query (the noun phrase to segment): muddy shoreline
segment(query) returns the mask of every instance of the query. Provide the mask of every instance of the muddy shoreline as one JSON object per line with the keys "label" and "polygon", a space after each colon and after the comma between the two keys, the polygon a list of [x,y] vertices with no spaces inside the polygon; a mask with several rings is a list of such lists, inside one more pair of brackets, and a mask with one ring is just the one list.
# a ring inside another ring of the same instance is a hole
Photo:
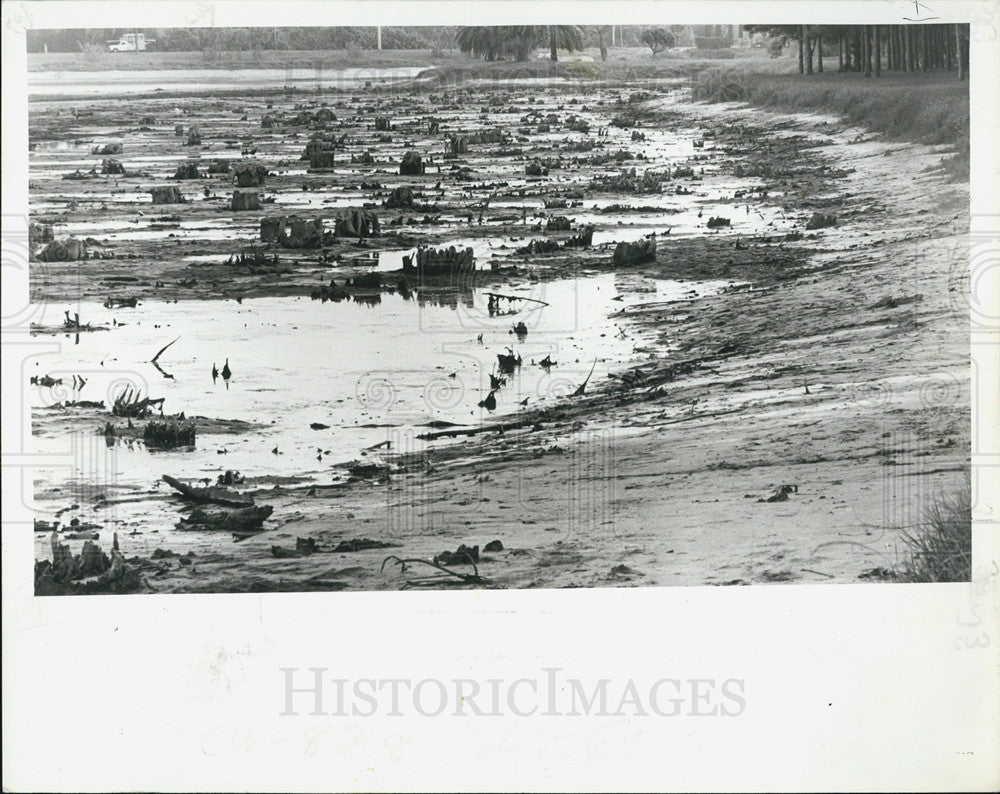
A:
{"label": "muddy shoreline", "polygon": [[[443,551],[500,540],[504,549],[481,556],[477,572],[495,587],[546,587],[725,584],[796,581],[846,582],[894,564],[900,529],[910,524],[920,503],[961,476],[969,440],[968,354],[962,322],[962,233],[968,222],[968,185],[949,184],[932,170],[942,155],[927,147],[886,143],[826,119],[790,117],[653,97],[632,104],[642,130],[686,127],[712,133],[710,166],[719,178],[754,179],[762,189],[726,199],[749,215],[766,204],[785,218],[776,228],[662,235],[655,261],[622,269],[611,265],[611,245],[547,259],[500,253],[506,271],[478,271],[471,286],[504,285],[614,271],[622,293],[641,294],[651,279],[727,280],[731,287],[708,297],[632,303],[621,312],[626,333],[654,335],[665,349],[560,403],[436,449],[383,454],[386,471],[325,487],[249,479],[240,491],[275,508],[264,533],[237,542],[212,533],[119,533],[124,555],[142,567],[149,592],[235,592],[482,586],[454,577],[432,580],[381,563],[387,554],[431,559]],[[189,288],[166,285],[190,277],[190,268],[165,255],[176,239],[146,246],[142,258],[122,263],[143,273],[141,282],[100,282],[113,259],[45,264],[30,285],[35,301],[116,296],[178,300],[308,293],[331,269],[293,252],[280,274],[236,276],[222,264],[208,265]],[[443,228],[368,242],[379,249],[446,242],[456,231]],[[394,544],[389,550],[330,551],[352,537]],[[176,512],[179,498],[157,488],[137,495]],[[526,242],[546,232],[528,222],[503,231]],[[816,213],[836,215],[836,225],[816,231],[805,228]],[[295,550],[297,537],[318,543],[318,550],[284,555],[272,549]],[[456,218],[464,202],[450,195],[436,209]],[[474,223],[459,233],[466,238],[497,234]],[[223,239],[201,253],[224,253],[233,246]],[[783,500],[766,501],[785,485],[796,486]],[[337,266],[334,279],[366,271]],[[280,194],[285,176],[267,185]],[[190,205],[192,220],[209,217]]]}

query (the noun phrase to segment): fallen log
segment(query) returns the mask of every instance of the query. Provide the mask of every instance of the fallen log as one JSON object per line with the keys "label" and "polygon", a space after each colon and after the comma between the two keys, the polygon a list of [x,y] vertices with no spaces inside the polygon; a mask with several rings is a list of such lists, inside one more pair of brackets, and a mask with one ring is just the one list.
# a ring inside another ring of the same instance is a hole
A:
{"label": "fallen log", "polygon": [[186,498],[194,502],[201,504],[211,503],[235,507],[245,507],[254,505],[252,497],[241,495],[224,488],[214,486],[205,488],[190,486],[164,473],[162,480],[179,492]]}
{"label": "fallen log", "polygon": [[194,509],[189,516],[182,518],[177,527],[182,530],[205,531],[222,531],[238,533],[263,531],[263,523],[273,512],[273,507],[269,505],[240,507],[226,510],[217,510],[209,511],[199,507]]}

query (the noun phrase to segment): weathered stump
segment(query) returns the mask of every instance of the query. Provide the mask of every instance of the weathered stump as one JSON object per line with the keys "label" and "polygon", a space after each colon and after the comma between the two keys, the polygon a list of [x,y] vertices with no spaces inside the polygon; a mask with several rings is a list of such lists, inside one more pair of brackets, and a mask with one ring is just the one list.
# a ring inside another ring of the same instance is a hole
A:
{"label": "weathered stump", "polygon": [[123,165],[117,159],[109,158],[102,161],[101,173],[108,175],[125,175],[126,171]]}
{"label": "weathered stump", "polygon": [[123,144],[119,143],[110,143],[103,146],[97,146],[92,150],[92,154],[99,155],[114,155],[123,153]]}
{"label": "weathered stump", "polygon": [[613,255],[613,265],[634,265],[654,261],[656,256],[656,242],[655,238],[633,242],[622,242],[617,245]]}
{"label": "weathered stump", "polygon": [[821,212],[815,212],[805,226],[806,230],[814,230],[831,227],[837,224],[836,216],[832,214],[825,214]]}
{"label": "weathered stump", "polygon": [[50,242],[54,240],[54,234],[52,225],[40,223],[29,223],[29,229],[28,233],[29,239],[29,248],[33,248],[37,244]]}
{"label": "weathered stump", "polygon": [[71,238],[65,238],[61,240],[54,240],[35,256],[36,261],[49,262],[59,262],[80,260],[86,258],[86,248],[81,241]]}
{"label": "weathered stump", "polygon": [[414,199],[412,189],[406,186],[401,186],[393,189],[385,202],[385,207],[391,209],[412,209],[414,205]]}
{"label": "weathered stump", "polygon": [[311,169],[332,169],[335,165],[335,151],[328,149],[318,151],[314,151],[310,156],[309,160]]}
{"label": "weathered stump", "polygon": [[180,192],[179,188],[175,186],[162,186],[150,188],[151,197],[153,205],[174,204],[185,203],[185,200]]}
{"label": "weathered stump", "polygon": [[238,189],[234,191],[231,206],[231,211],[257,211],[261,209],[260,196],[256,190],[246,190]]}
{"label": "weathered stump", "polygon": [[237,186],[242,188],[257,187],[263,186],[268,173],[265,167],[257,163],[248,163],[244,162],[234,166],[233,172],[236,180]]}
{"label": "weathered stump", "polygon": [[420,155],[412,151],[407,151],[403,157],[399,167],[399,174],[406,176],[415,176],[425,174],[425,166]]}
{"label": "weathered stump", "polygon": [[370,210],[358,209],[348,209],[341,212],[335,220],[335,232],[337,236],[354,237],[361,239],[380,236],[380,225],[377,215]]}
{"label": "weathered stump", "polygon": [[333,241],[332,235],[324,229],[324,224],[322,218],[304,218],[296,216],[269,216],[261,219],[260,228],[260,237],[263,242],[274,244],[289,248],[318,248]]}
{"label": "weathered stump", "polygon": [[187,162],[178,166],[173,177],[175,179],[182,180],[199,179],[204,177],[199,171],[197,162]]}

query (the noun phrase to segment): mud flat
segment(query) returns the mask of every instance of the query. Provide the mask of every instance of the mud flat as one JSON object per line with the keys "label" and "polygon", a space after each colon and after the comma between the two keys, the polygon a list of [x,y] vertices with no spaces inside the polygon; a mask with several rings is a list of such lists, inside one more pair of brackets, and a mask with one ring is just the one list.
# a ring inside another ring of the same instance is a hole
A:
{"label": "mud flat", "polygon": [[[55,332],[66,348],[59,363],[41,360],[38,375],[64,381],[39,389],[33,418],[37,444],[88,438],[115,477],[85,469],[44,477],[37,489],[37,560],[49,558],[51,521],[67,536],[90,524],[103,545],[117,531],[120,553],[143,571],[144,592],[384,589],[415,587],[565,587],[854,581],[897,564],[900,530],[917,522],[923,503],[966,476],[969,424],[966,276],[968,188],[937,173],[943,149],[886,142],[830,119],[686,104],[678,93],[635,85],[573,94],[564,87],[284,92],[161,100],[31,102],[31,221],[86,242],[87,259],[36,263],[30,289],[48,315],[35,332]],[[165,415],[198,427],[195,447],[153,452],[101,434],[123,385],[95,372],[113,366],[138,374],[147,395],[166,396]],[[159,481],[161,472],[192,484],[221,486],[271,512],[248,531],[213,530],[191,501]],[[378,339],[425,331],[434,351],[385,365],[385,382],[362,381],[378,351],[358,352],[359,311],[375,312]],[[262,216],[319,216],[330,235],[318,248],[296,249],[260,240]],[[473,248],[475,268],[415,272],[402,267],[415,248]],[[209,174],[214,161],[261,163],[260,211],[231,211],[238,178],[231,167]],[[334,369],[282,357],[261,341],[269,323],[287,351],[297,325],[322,355],[351,363]],[[336,217],[349,208],[378,214],[379,236],[336,234]],[[192,343],[196,326],[225,313],[225,346]],[[508,349],[523,358],[507,383],[492,390],[493,362]],[[300,160],[311,139],[336,140],[328,168]],[[86,335],[61,326],[63,312],[75,308],[82,321],[110,329]],[[153,206],[149,187],[178,186],[185,203]],[[424,174],[399,174],[409,151],[421,154]],[[292,417],[300,431],[273,441],[267,432]],[[233,358],[233,379],[211,381],[210,369]],[[387,556],[439,562],[447,571],[420,563],[382,565]],[[118,158],[126,174],[101,174],[107,157]],[[409,188],[415,207],[396,207],[397,188]],[[177,335],[182,339],[150,368],[150,357]],[[419,326],[419,305],[432,305],[430,327]],[[91,155],[109,143],[122,143],[120,155]],[[188,161],[197,178],[171,178]],[[316,398],[325,376],[332,399]],[[568,244],[590,229],[589,245]],[[379,402],[395,389],[404,402]],[[478,405],[495,392],[498,406]],[[193,126],[201,143],[186,145]]]}

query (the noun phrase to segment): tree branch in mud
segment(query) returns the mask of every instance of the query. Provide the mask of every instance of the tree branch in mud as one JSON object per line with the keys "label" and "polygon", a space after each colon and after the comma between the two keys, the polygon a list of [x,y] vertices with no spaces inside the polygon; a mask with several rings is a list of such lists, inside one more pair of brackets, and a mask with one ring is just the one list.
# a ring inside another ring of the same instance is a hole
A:
{"label": "tree branch in mud", "polygon": [[158,371],[167,379],[174,379],[173,375],[168,373],[159,366],[158,361],[161,354],[181,338],[179,336],[173,340],[159,350],[150,361]]}
{"label": "tree branch in mud", "polygon": [[478,568],[473,560],[469,560],[474,570],[473,574],[464,574],[450,569],[433,561],[419,558],[400,558],[394,555],[390,555],[384,559],[379,571],[384,573],[384,569],[387,562],[392,561],[400,565],[401,572],[405,572],[407,564],[414,564],[418,563],[430,566],[470,584],[490,584],[489,580],[483,578],[478,575]]}
{"label": "tree branch in mud", "polygon": [[593,365],[590,372],[585,380],[581,384],[573,393],[571,396],[575,397],[584,395],[586,387],[596,367],[597,360],[596,357]]}

